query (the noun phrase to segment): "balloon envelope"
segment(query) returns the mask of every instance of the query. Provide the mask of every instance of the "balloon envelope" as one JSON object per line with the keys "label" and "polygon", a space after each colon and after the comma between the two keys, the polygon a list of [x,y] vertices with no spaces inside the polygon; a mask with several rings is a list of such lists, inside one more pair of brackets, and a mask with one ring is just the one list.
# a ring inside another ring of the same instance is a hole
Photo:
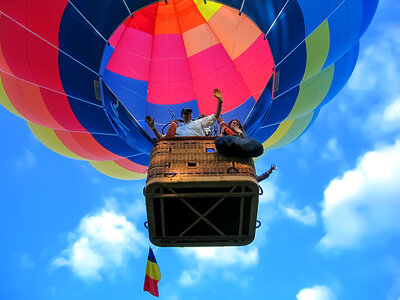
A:
{"label": "balloon envelope", "polygon": [[322,106],[332,99],[347,82],[355,66],[358,55],[358,41],[368,26],[376,9],[378,0],[289,0],[226,0],[217,2],[200,0],[172,0],[156,2],[149,0],[106,1],[102,0],[32,0],[0,0],[0,102],[7,109],[25,120],[36,137],[49,148],[65,156],[89,161],[94,168],[110,176],[123,179],[144,178],[148,163],[152,136],[143,118],[147,115],[154,117],[159,130],[174,115],[178,117],[183,107],[190,107],[195,117],[199,113],[211,114],[216,110],[217,100],[212,96],[214,87],[221,89],[224,97],[223,119],[237,118],[244,124],[247,134],[261,142],[266,150],[282,147],[299,137],[312,123]]}

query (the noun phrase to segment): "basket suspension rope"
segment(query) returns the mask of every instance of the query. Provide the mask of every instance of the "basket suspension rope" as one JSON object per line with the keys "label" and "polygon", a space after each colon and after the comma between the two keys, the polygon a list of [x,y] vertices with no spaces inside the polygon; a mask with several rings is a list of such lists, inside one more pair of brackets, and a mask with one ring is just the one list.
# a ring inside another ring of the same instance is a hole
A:
{"label": "basket suspension rope", "polygon": [[68,1],[71,5],[79,14],[92,28],[106,43],[108,46],[109,44],[109,42],[97,29],[78,9],[72,2],[73,1],[69,0]]}
{"label": "basket suspension rope", "polygon": [[[288,58],[301,44],[305,42],[305,41],[312,33],[318,29],[320,25],[337,11],[347,0],[343,0],[321,23],[306,37],[295,46],[282,60],[275,65],[275,69],[276,68]],[[289,1],[291,0],[287,0]],[[294,86],[293,88],[295,88]]]}
{"label": "basket suspension rope", "polygon": [[[19,26],[49,45],[54,48],[61,53],[62,53],[72,60],[84,67],[91,72],[98,76],[99,76],[99,73],[94,70],[69,54],[52,43],[48,41],[22,24],[17,21],[8,15],[1,11],[0,10],[0,15],[3,16],[12,21]],[[31,84],[57,93],[67,95],[65,94],[60,92],[37,84],[23,79],[16,76],[14,74],[8,73],[2,70],[2,72],[8,75],[23,81]],[[66,96],[71,97],[83,102],[87,102],[89,104],[97,106],[99,106],[92,103],[76,97],[69,95]],[[101,106],[98,107],[102,107],[102,104]]]}
{"label": "basket suspension rope", "polygon": [[126,2],[126,0],[121,0],[123,1],[125,6],[128,11],[131,18],[133,19],[133,14],[130,9]]}
{"label": "basket suspension rope", "polygon": [[278,14],[269,28],[265,34],[264,39],[266,39],[269,33],[275,25],[278,19],[279,19],[289,2],[293,0],[287,0],[282,8]]}
{"label": "basket suspension rope", "polygon": [[243,0],[239,11],[239,15],[241,15],[243,10],[244,5],[246,0]]}

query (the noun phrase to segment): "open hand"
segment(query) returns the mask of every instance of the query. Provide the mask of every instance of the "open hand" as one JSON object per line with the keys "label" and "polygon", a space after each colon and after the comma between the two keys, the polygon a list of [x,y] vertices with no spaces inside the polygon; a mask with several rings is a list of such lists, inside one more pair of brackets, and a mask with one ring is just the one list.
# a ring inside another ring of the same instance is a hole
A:
{"label": "open hand", "polygon": [[272,173],[273,170],[277,170],[277,168],[275,164],[272,164],[270,169]]}
{"label": "open hand", "polygon": [[218,100],[219,102],[223,102],[223,100],[221,92],[218,88],[215,88],[214,91],[214,95]]}
{"label": "open hand", "polygon": [[146,116],[145,119],[146,123],[151,127],[154,127],[154,118],[153,120],[150,116]]}

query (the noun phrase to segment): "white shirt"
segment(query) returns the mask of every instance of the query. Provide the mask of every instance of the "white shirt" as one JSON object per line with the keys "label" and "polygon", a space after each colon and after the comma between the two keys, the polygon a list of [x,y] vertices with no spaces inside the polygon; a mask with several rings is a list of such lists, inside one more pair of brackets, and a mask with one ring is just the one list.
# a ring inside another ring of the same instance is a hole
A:
{"label": "white shirt", "polygon": [[176,136],[205,136],[205,133],[204,128],[213,125],[216,120],[214,114],[200,119],[192,120],[186,123],[181,123],[178,127],[176,131]]}

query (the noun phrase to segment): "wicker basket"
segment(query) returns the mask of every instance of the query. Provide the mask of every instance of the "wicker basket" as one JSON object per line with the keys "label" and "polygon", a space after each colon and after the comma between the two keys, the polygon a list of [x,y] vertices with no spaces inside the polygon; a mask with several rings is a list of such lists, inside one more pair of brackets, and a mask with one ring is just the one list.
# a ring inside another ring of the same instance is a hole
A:
{"label": "wicker basket", "polygon": [[247,245],[253,241],[255,234],[259,190],[252,158],[229,158],[216,152],[214,141],[215,137],[184,137],[171,139],[161,139],[152,149],[145,192],[150,241],[157,246],[230,246]]}

